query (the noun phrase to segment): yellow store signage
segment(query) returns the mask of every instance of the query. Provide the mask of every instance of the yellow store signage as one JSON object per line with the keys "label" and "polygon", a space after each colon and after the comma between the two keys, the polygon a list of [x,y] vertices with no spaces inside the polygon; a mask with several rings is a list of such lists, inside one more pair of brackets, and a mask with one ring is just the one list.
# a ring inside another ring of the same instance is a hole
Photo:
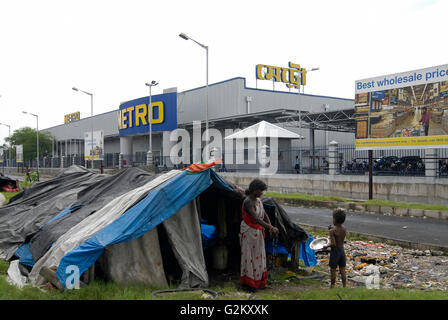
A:
{"label": "yellow store signage", "polygon": [[444,135],[442,136],[424,136],[408,137],[386,138],[357,139],[355,141],[355,145],[357,150],[370,150],[390,148],[397,149],[402,149],[411,148],[415,149],[416,147],[423,148],[437,148],[437,146],[444,147],[448,146],[448,135]]}
{"label": "yellow store signage", "polygon": [[288,88],[298,88],[302,85],[306,85],[306,68],[301,68],[299,64],[295,64],[289,61],[289,68],[272,66],[269,65],[259,64],[256,67],[256,79],[265,80],[273,80],[273,81],[285,83]]}
{"label": "yellow store signage", "polygon": [[76,112],[74,113],[68,114],[64,116],[64,124],[66,124],[75,121],[79,121],[80,119],[80,112]]}

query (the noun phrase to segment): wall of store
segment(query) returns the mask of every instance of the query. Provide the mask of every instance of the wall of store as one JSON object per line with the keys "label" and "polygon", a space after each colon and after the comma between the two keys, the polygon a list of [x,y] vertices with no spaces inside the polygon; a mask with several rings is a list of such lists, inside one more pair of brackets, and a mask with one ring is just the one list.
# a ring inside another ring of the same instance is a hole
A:
{"label": "wall of store", "polygon": [[[331,110],[347,109],[353,107],[353,100],[293,93],[285,91],[276,91],[252,88],[247,88],[245,78],[236,78],[209,85],[209,119],[235,116],[247,113],[249,108],[251,113],[282,109],[299,109],[314,112],[323,112],[325,103],[329,105]],[[105,153],[147,152],[148,148],[148,136],[137,136],[133,139],[122,139],[118,134],[117,109],[103,114],[96,115],[92,118],[85,118],[78,121],[42,130],[56,136],[57,140],[84,139],[84,132],[92,130],[92,119],[94,122],[94,131],[103,130],[105,138]],[[178,124],[190,123],[195,120],[205,119],[205,107],[206,87],[201,87],[178,93]],[[315,130],[315,146],[322,146],[335,139],[339,144],[354,144],[354,134],[329,132],[326,139],[325,131]],[[282,125],[289,130],[304,136],[304,140],[292,142],[292,148],[310,146],[310,134],[309,129],[301,129]],[[161,134],[153,134],[153,150],[162,150]],[[79,151],[83,152],[83,146],[69,145],[73,154]],[[278,83],[275,88],[279,88],[285,84]],[[132,141],[132,146],[127,145],[127,141]],[[120,141],[126,145],[121,146]],[[247,97],[251,100],[248,104]]]}

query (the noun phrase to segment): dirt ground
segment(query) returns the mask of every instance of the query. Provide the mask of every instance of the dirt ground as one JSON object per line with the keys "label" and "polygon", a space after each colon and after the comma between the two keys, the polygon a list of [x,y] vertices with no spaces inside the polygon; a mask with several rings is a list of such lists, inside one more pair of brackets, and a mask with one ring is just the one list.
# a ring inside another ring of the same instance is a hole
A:
{"label": "dirt ground", "polygon": [[[448,257],[442,252],[434,250],[428,250],[424,251],[368,241],[345,241],[345,247],[347,262],[346,268],[347,278],[347,287],[355,288],[361,286],[374,286],[378,289],[392,289],[405,288],[427,290],[448,290]],[[272,268],[273,264],[268,261],[269,272],[268,285],[275,290],[285,290],[317,288],[330,288],[329,264],[329,250],[316,251],[317,265],[313,267],[305,267],[302,262],[298,270],[293,270],[286,264]],[[233,269],[222,272],[214,272],[210,274],[210,286],[220,286],[230,282],[235,284],[235,288],[239,289],[239,271],[235,266]],[[340,278],[338,274],[337,285],[340,286]]]}

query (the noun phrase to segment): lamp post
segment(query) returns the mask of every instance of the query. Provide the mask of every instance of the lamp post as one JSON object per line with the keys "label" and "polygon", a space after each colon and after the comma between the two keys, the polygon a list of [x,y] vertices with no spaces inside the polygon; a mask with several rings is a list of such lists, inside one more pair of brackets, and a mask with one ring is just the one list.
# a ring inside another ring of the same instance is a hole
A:
{"label": "lamp post", "polygon": [[[306,72],[316,71],[320,69],[318,66],[317,68],[313,68],[309,70],[306,70]],[[303,94],[304,92],[304,85],[302,86],[303,88]],[[304,71],[301,71],[301,77],[303,72]]]}
{"label": "lamp post", "polygon": [[[11,166],[11,141],[9,141],[9,145],[8,152],[9,163],[8,167]],[[3,125],[8,127],[9,131],[9,139],[11,138],[10,129],[10,125],[5,124],[1,123],[0,124],[1,125]]]}
{"label": "lamp post", "polygon": [[193,41],[206,50],[206,143],[207,143],[209,139],[208,126],[208,46],[202,44],[183,33],[180,33],[179,36],[180,37],[185,40],[191,40]]}
{"label": "lamp post", "polygon": [[91,167],[93,170],[93,161],[94,157],[93,144],[93,94],[79,89],[75,87],[73,87],[72,90],[76,91],[80,91],[90,96],[91,98]]}
{"label": "lamp post", "polygon": [[37,140],[37,178],[39,182],[39,136],[38,119],[38,115],[34,114],[29,112],[23,111],[24,114],[28,114],[36,117],[37,125],[37,136],[36,134]]}
{"label": "lamp post", "polygon": [[[300,86],[298,92],[299,98],[299,127],[300,131],[298,132],[302,133],[301,118],[301,110],[300,108],[302,108],[301,103]],[[299,156],[300,169],[299,170],[300,174],[302,171],[302,144],[301,146]],[[320,69],[321,68],[317,67],[306,71],[307,72],[312,71],[316,71]],[[313,169],[314,163],[314,162],[313,158],[311,158],[312,164],[311,163]],[[301,71],[301,79],[303,76],[303,71]],[[312,151],[312,156],[314,156],[314,151]],[[303,87],[303,94],[304,92],[304,85]],[[313,145],[314,143],[314,138],[313,140]],[[311,149],[314,150],[314,149],[315,148]]]}
{"label": "lamp post", "polygon": [[159,83],[153,80],[152,79],[151,83],[145,83],[145,85],[149,87],[149,94],[148,113],[149,133],[149,149],[147,153],[147,165],[148,167],[152,165],[153,164],[152,147],[152,118],[153,114],[152,109],[152,96],[151,91],[152,87],[157,85]]}

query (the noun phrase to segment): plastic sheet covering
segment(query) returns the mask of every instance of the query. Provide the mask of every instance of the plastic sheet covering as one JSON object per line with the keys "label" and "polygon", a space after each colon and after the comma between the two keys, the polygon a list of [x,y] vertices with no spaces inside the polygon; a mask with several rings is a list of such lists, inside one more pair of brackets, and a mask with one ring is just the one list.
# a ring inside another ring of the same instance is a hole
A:
{"label": "plastic sheet covering", "polygon": [[306,231],[298,225],[292,222],[289,216],[279,204],[272,198],[268,197],[262,199],[263,205],[265,210],[269,216],[270,220],[274,226],[278,228],[280,236],[280,240],[285,246],[287,251],[291,252],[293,244],[299,242],[303,242],[308,239],[308,235]]}
{"label": "plastic sheet covering", "polygon": [[201,231],[202,243],[204,251],[207,251],[209,248],[214,246],[216,242],[218,237],[218,233],[217,229],[214,225],[210,225],[203,223],[201,225]]}
{"label": "plastic sheet covering", "polygon": [[7,273],[7,282],[20,288],[22,288],[27,284],[27,280],[26,276],[23,276],[20,270],[19,265],[19,260],[15,260],[10,263]]}
{"label": "plastic sheet covering", "polygon": [[19,246],[29,237],[36,233],[42,225],[65,209],[77,199],[77,193],[97,183],[106,177],[105,175],[95,174],[84,168],[79,166],[72,166],[59,174],[55,178],[42,182],[36,183],[31,187],[11,198],[8,205],[0,208],[0,258],[8,260],[13,256]]}
{"label": "plastic sheet covering", "polygon": [[113,200],[119,196],[144,185],[156,177],[141,169],[132,167],[121,171],[111,176],[108,176],[99,182],[88,187],[79,192],[75,201],[70,207],[69,212],[64,211],[43,226],[30,240],[30,249],[35,261],[41,258],[51,245],[62,235],[94,212],[102,208]]}
{"label": "plastic sheet covering", "polygon": [[[130,191],[116,198],[99,210],[89,216],[62,235],[46,253],[42,258],[37,261],[30,273],[29,280],[33,283],[39,281],[39,273],[42,267],[58,267],[61,259],[68,253],[82,244],[98,232],[111,224],[116,220],[121,217],[123,213],[145,197],[150,191],[165,182],[181,173],[181,171],[173,170],[165,174],[159,176],[141,187]],[[102,253],[104,246],[114,243],[107,243],[107,239],[100,239],[104,244],[100,251],[95,253],[95,255],[83,258],[83,266],[87,268],[80,271],[80,275],[91,266]],[[124,224],[121,228],[127,228]],[[60,282],[64,285],[65,281]],[[65,272],[60,272],[64,274],[65,280]]]}
{"label": "plastic sheet covering", "polygon": [[309,238],[306,242],[302,242],[301,244],[300,257],[304,262],[305,266],[310,267],[315,266],[317,263],[316,255],[314,250],[310,248],[310,243],[314,240],[313,236],[309,233]]}
{"label": "plastic sheet covering", "polygon": [[289,255],[289,253],[283,243],[279,242],[278,242],[274,244],[272,239],[266,239],[265,242],[265,247],[266,253],[271,254],[280,254]]}
{"label": "plastic sheet covering", "polygon": [[31,252],[29,248],[29,243],[25,243],[21,245],[20,245],[14,255],[19,258],[19,262],[24,265],[31,266],[35,265],[35,261],[33,260]]}
{"label": "plastic sheet covering", "polygon": [[[215,174],[212,170],[208,170],[194,174],[184,171],[173,177],[167,177],[168,182],[160,185],[149,193],[146,197],[136,204],[113,222],[103,228],[76,248],[63,252],[64,257],[60,258],[59,251],[56,257],[52,257],[52,262],[47,266],[57,266],[57,260],[59,264],[56,274],[63,286],[68,276],[66,271],[69,266],[78,266],[81,274],[89,268],[99,257],[103,253],[104,247],[118,243],[132,240],[141,236],[161,223],[173,215],[188,203],[194,199],[213,183],[211,179],[211,175]],[[73,234],[67,238],[67,241],[72,241]],[[89,221],[90,224],[95,222]],[[174,171],[170,171],[167,175]]]}
{"label": "plastic sheet covering", "polygon": [[107,278],[115,282],[122,284],[126,284],[143,283],[157,286],[158,287],[168,287],[164,270],[163,265],[158,236],[157,229],[155,228],[141,237],[137,239],[128,242],[124,242],[106,247],[104,253],[98,261]]}
{"label": "plastic sheet covering", "polygon": [[162,222],[167,232],[168,238],[175,256],[182,270],[182,276],[180,288],[208,287],[208,276],[206,268],[202,245],[200,224],[195,201],[191,201],[175,214],[168,219]]}

